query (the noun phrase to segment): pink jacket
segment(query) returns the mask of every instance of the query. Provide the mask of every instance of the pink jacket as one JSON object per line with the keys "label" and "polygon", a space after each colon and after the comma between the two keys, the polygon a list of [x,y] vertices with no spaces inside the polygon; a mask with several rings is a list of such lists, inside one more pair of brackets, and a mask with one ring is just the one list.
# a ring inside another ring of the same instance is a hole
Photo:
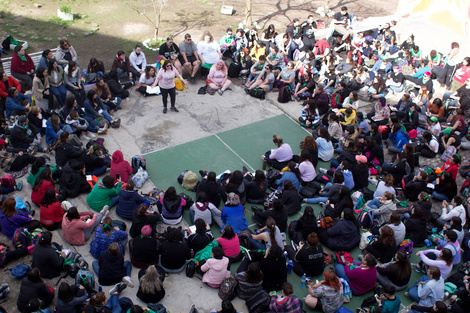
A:
{"label": "pink jacket", "polygon": [[122,181],[122,182],[127,183],[129,179],[129,175],[133,174],[132,168],[128,161],[125,161],[122,152],[119,150],[117,150],[113,153],[112,158],[110,174],[116,179],[116,174],[119,174]]}
{"label": "pink jacket", "polygon": [[[73,245],[85,245],[85,238],[83,230],[92,227],[96,219],[97,215],[95,215],[91,212],[80,212],[80,219],[75,219],[71,221],[65,216],[68,214],[64,214],[62,221],[62,234],[64,239],[69,243]],[[87,223],[82,220],[86,216],[93,216],[92,220]]]}
{"label": "pink jacket", "polygon": [[226,256],[221,259],[217,259],[213,258],[208,259],[205,264],[202,265],[201,270],[205,273],[202,280],[205,283],[214,288],[218,288],[224,279],[230,277],[230,271],[226,269],[228,268],[229,260]]}

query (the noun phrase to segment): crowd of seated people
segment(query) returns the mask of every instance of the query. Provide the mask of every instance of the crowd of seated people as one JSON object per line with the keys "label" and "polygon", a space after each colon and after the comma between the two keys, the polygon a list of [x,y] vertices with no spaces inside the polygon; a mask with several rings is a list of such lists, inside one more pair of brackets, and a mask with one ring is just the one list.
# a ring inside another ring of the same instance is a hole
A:
{"label": "crowd of seated people", "polygon": [[[36,312],[56,304],[56,312],[68,312],[88,302],[85,312],[117,312],[125,307],[119,296],[126,287],[134,288],[138,298],[147,303],[156,303],[165,297],[164,281],[166,273],[181,273],[195,262],[195,272],[209,288],[233,289],[233,295],[248,302],[264,297],[265,311],[301,313],[304,305],[318,311],[335,312],[352,296],[364,296],[380,285],[384,289],[377,299],[377,305],[387,312],[399,312],[401,299],[394,292],[404,290],[414,304],[409,312],[466,312],[470,311],[468,278],[451,274],[460,264],[470,261],[470,241],[466,193],[461,193],[457,175],[467,178],[470,171],[458,150],[470,147],[467,124],[470,83],[469,59],[460,54],[458,43],[452,43],[449,55],[441,55],[432,50],[427,57],[411,36],[401,44],[391,22],[373,32],[355,34],[350,27],[352,19],[345,6],[332,19],[334,31],[328,40],[316,38],[317,25],[312,15],[305,22],[295,19],[279,34],[273,24],[259,34],[255,27],[247,31],[228,28],[218,43],[210,32],[205,32],[198,44],[188,33],[178,47],[170,36],[160,50],[157,68],[149,66],[139,44],[129,55],[119,49],[108,73],[102,61],[93,58],[86,68],[85,81],[93,76],[97,84],[86,93],[76,51],[67,40],[62,40],[55,55],[46,50],[37,69],[21,47],[15,49],[11,77],[0,71],[0,95],[5,116],[13,126],[9,133],[4,131],[6,120],[2,119],[2,135],[9,136],[8,142],[1,141],[0,166],[18,178],[28,173],[28,165],[33,164],[27,180],[32,187],[31,199],[38,215],[12,196],[2,198],[0,218],[2,233],[11,240],[20,228],[30,232],[45,229],[36,243],[14,250],[1,245],[2,265],[29,254],[33,256],[32,269],[22,281],[16,307],[22,312]],[[120,151],[108,152],[103,144],[94,140],[85,150],[76,139],[90,140],[121,123],[112,116],[129,94],[123,77],[139,82],[136,89],[145,96],[158,82],[167,65],[175,77],[189,76],[187,81],[194,83],[199,69],[206,88],[221,95],[232,86],[230,77],[242,77],[246,92],[259,87],[269,93],[287,86],[292,98],[303,104],[299,127],[313,129],[312,135],[302,139],[300,155],[294,155],[292,145],[279,136],[273,135],[274,150],[268,142],[258,170],[235,169],[221,180],[214,171],[201,171],[193,203],[177,193],[175,186],[164,186],[167,192],[152,205],[138,193],[132,180],[133,169]],[[110,295],[63,282],[54,301],[54,290],[42,281],[61,276],[67,255],[54,240],[57,229],[69,245],[88,245],[93,260],[88,260],[99,284],[112,287]],[[303,300],[296,296],[290,282],[296,276],[310,276],[307,295]],[[348,260],[336,259],[330,269],[324,266],[330,252],[351,251],[360,246],[362,253]],[[446,299],[444,281],[452,278],[458,288],[449,309],[441,302]],[[48,99],[48,108],[37,110],[16,79],[21,80],[37,99]],[[419,263],[412,264],[402,246],[406,239],[412,240]],[[81,194],[87,194],[87,208],[78,208],[67,202]],[[189,211],[193,231],[179,227],[185,210]],[[436,156],[441,156],[441,166],[435,168],[419,165]],[[2,180],[1,190],[4,194],[21,190],[21,183],[5,187]],[[127,232],[124,223],[109,216],[115,206],[117,215],[132,225]],[[359,99],[373,102],[372,111],[360,110]],[[222,303],[222,312],[235,312],[227,297]],[[34,157],[35,152],[55,153],[55,165],[48,156]],[[441,98],[437,97],[438,83],[449,90]],[[402,95],[398,104],[390,101],[389,93]],[[412,268],[422,274],[418,281],[411,279]],[[130,279],[135,268],[139,268],[138,283]],[[371,175],[377,179],[375,190],[369,190]],[[142,312],[142,307],[133,304],[129,312]],[[56,98],[62,108],[51,113]],[[124,261],[127,244],[131,260]],[[165,224],[165,232],[157,231],[158,224]],[[87,175],[95,176],[97,180],[90,184]],[[288,216],[300,217],[288,224]],[[434,203],[440,214],[430,211]],[[221,230],[218,239],[214,229]]]}

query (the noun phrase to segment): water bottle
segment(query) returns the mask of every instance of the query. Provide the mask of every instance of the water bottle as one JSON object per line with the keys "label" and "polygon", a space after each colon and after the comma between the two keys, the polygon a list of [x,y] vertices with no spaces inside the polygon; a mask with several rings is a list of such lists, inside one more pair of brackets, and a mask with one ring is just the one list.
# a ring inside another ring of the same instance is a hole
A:
{"label": "water bottle", "polygon": [[99,285],[99,292],[102,292],[102,285]]}
{"label": "water bottle", "polygon": [[430,247],[432,244],[431,240],[428,238],[427,237],[424,241],[427,247]]}
{"label": "water bottle", "polygon": [[307,278],[306,274],[304,273],[301,278],[300,287],[303,288],[306,282]]}
{"label": "water bottle", "polygon": [[283,256],[286,260],[288,256],[287,251],[285,251],[283,252]]}
{"label": "water bottle", "polygon": [[293,261],[291,260],[289,260],[287,264],[286,270],[287,268],[287,274],[290,274],[292,272],[293,266]]}

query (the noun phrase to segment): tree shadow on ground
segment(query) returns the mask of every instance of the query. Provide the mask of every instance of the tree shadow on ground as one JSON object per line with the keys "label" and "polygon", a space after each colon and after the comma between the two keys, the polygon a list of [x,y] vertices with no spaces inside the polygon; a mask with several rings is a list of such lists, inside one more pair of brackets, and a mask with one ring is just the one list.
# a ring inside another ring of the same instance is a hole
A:
{"label": "tree shadow on ground", "polygon": [[[174,13],[177,17],[175,21],[171,21],[173,28],[175,29],[172,33],[173,36],[177,36],[192,29],[196,27],[208,27],[213,25],[215,20],[213,12],[206,10],[198,13],[189,12],[183,11],[185,12],[178,12]],[[164,21],[169,23],[170,21]]]}

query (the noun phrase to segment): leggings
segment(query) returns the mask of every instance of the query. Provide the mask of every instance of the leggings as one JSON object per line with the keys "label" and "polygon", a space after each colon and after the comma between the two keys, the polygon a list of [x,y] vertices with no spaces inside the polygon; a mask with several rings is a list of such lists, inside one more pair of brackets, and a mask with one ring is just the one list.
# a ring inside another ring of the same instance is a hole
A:
{"label": "leggings", "polygon": [[176,89],[175,87],[168,89],[162,88],[160,87],[164,109],[165,108],[167,107],[167,100],[168,94],[170,95],[171,105],[171,107],[175,107],[176,97]]}
{"label": "leggings", "polygon": [[27,154],[23,154],[22,156],[18,155],[13,162],[10,169],[12,171],[19,171],[21,170],[28,165],[33,163],[35,162],[37,158],[31,155]]}

